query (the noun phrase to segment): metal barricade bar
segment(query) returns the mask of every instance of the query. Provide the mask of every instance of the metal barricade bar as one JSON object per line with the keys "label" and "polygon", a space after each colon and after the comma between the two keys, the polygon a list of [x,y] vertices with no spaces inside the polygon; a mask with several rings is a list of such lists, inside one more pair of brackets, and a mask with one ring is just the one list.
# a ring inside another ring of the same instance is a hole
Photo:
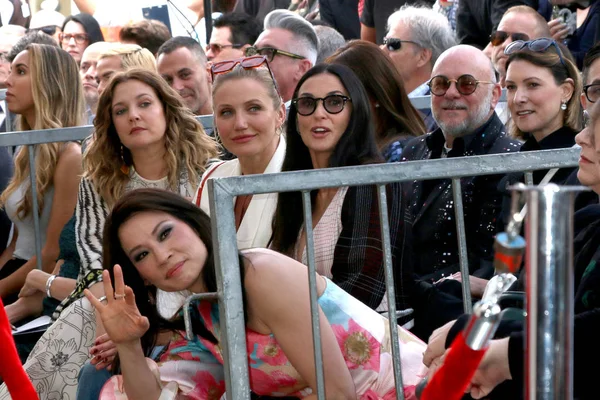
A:
{"label": "metal barricade bar", "polygon": [[[402,396],[402,374],[398,364],[400,353],[396,320],[396,309],[391,260],[391,253],[385,184],[412,180],[453,179],[454,208],[461,208],[456,221],[462,221],[462,201],[459,178],[465,176],[490,175],[541,169],[572,167],[578,165],[579,149],[570,149],[504,154],[374,165],[289,172],[270,174],[208,179],[211,213],[220,217],[212,219],[216,265],[218,269],[219,290],[222,310],[238,310],[227,314],[222,311],[221,316],[227,320],[227,324],[234,332],[224,331],[224,344],[228,354],[236,348],[235,358],[226,359],[225,367],[227,379],[227,399],[237,399],[249,392],[244,320],[241,294],[241,287],[236,287],[233,293],[223,289],[223,276],[235,277],[240,282],[233,204],[234,197],[242,195],[294,191],[301,191],[306,198],[311,190],[346,186],[377,185],[384,247],[384,263],[392,345],[397,396]],[[461,266],[466,266],[466,239],[464,234],[459,236],[459,246],[465,247],[460,253]],[[312,224],[312,214],[307,211],[311,199],[304,199],[306,225]],[[309,256],[314,250],[312,240],[307,227],[307,249]],[[462,280],[468,280],[468,268]],[[233,289],[234,283],[230,280],[228,287]],[[320,342],[320,338],[312,338],[316,342]]]}
{"label": "metal barricade bar", "polygon": [[468,259],[464,218],[464,212],[462,198],[462,191],[460,178],[453,178],[452,183],[453,199],[457,232],[459,256],[459,260],[461,275],[463,305],[465,313],[472,313],[472,302],[470,286]]}
{"label": "metal barricade bar", "polygon": [[302,196],[303,208],[305,223],[306,245],[306,249],[308,264],[308,278],[310,294],[311,319],[312,325],[315,367],[317,387],[317,396],[319,400],[325,400],[324,372],[322,354],[322,345],[320,331],[320,319],[318,301],[318,295],[316,285],[316,264],[314,250],[314,241],[312,221],[312,208],[310,191],[303,191]]}
{"label": "metal barricade bar", "polygon": [[[377,185],[377,189],[381,232],[384,256],[384,268],[388,309],[388,322],[390,327],[392,356],[394,360],[401,360],[400,352],[398,328],[396,315],[397,311],[395,292],[391,248],[387,196],[385,185]],[[393,369],[395,381],[396,395],[398,400],[404,400],[403,381],[401,368],[399,364],[393,362]]]}

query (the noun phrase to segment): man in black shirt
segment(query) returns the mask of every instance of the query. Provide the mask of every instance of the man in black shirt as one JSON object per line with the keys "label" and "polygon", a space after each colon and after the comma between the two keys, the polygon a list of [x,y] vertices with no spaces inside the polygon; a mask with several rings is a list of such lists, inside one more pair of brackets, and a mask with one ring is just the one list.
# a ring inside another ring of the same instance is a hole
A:
{"label": "man in black shirt", "polygon": [[361,39],[369,41],[378,44],[382,44],[387,28],[387,21],[389,16],[403,5],[413,3],[432,5],[436,2],[433,0],[412,1],[402,0],[365,0],[362,14],[360,19],[361,23]]}

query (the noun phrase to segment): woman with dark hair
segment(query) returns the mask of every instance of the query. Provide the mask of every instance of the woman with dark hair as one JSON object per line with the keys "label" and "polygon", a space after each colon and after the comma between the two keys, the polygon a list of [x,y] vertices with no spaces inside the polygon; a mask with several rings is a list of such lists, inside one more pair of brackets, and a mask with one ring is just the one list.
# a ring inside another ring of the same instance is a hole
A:
{"label": "woman with dark hair", "polygon": [[[215,372],[214,366],[224,362],[220,346],[220,324],[217,303],[207,300],[198,302],[191,323],[197,338],[191,341],[185,339],[181,312],[169,321],[163,319],[152,304],[156,290],[207,293],[217,291],[210,219],[201,209],[177,195],[156,189],[142,189],[124,195],[116,204],[106,222],[104,234],[104,285],[107,298],[105,304],[87,290],[86,295],[99,312],[107,332],[117,346],[122,377],[113,377],[104,388],[100,398],[151,398],[183,396],[192,399],[205,399],[207,393],[218,399],[225,392],[222,371]],[[265,249],[244,250],[239,256],[250,369],[250,389],[258,395],[285,396],[316,399],[316,382],[312,347],[307,267],[281,254]],[[389,334],[385,333],[387,320],[351,297],[328,279],[317,276],[326,396],[330,399],[395,399]],[[407,331],[400,328],[404,393],[409,399],[414,393],[414,383],[420,373],[423,344]],[[143,357],[154,344],[164,344],[165,348],[157,365]]]}
{"label": "woman with dark hair", "polygon": [[348,66],[358,76],[365,88],[369,97],[375,128],[375,136],[377,145],[387,162],[399,162],[403,146],[409,139],[426,133],[425,125],[418,111],[414,108],[407,95],[402,78],[390,59],[375,44],[360,40],[354,40],[337,50],[326,62]]}
{"label": "woman with dark hair", "polygon": [[104,40],[104,38],[99,24],[95,18],[89,14],[85,13],[80,13],[66,18],[64,22],[59,36],[61,48],[69,53],[75,60],[79,64],[84,51],[90,44]]}
{"label": "woman with dark hair", "polygon": [[[320,64],[308,71],[299,82],[296,88],[288,115],[287,134],[288,148],[281,171],[308,170],[322,168],[356,166],[383,161],[377,148],[371,122],[371,107],[368,96],[358,77],[347,66],[336,64]],[[383,275],[383,255],[376,188],[368,186],[316,190],[311,193],[317,272],[331,279],[342,288],[373,309],[387,312],[387,304],[384,300],[385,286]],[[306,264],[305,236],[303,224],[301,192],[288,192],[279,194],[273,225],[272,248]],[[394,259],[397,305],[400,310],[409,308],[408,298],[412,284],[412,266],[399,254]],[[398,206],[400,193],[400,184],[391,184],[387,186],[390,223],[390,234],[393,255],[402,247],[396,243],[404,226]]]}

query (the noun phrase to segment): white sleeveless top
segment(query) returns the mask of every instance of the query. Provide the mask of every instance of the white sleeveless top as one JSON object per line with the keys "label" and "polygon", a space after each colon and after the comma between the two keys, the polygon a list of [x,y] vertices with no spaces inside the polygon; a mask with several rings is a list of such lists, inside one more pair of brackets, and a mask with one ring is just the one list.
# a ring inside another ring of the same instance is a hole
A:
{"label": "white sleeveless top", "polygon": [[[18,230],[18,235],[14,252],[13,257],[25,260],[29,260],[36,254],[34,225],[33,220],[33,214],[30,212],[25,218],[21,219],[17,214],[17,210],[21,201],[30,187],[29,176],[26,181],[19,186],[7,199],[5,209],[8,216]],[[40,218],[41,245],[43,248],[46,238],[46,233],[48,226],[53,200],[54,192],[54,188],[52,185],[44,195],[44,207],[41,213]]]}

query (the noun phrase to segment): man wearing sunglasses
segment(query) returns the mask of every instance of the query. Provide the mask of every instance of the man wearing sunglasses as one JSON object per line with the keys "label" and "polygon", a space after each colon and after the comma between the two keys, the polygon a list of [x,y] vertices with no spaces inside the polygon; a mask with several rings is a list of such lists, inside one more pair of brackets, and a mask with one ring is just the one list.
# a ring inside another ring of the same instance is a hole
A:
{"label": "man wearing sunglasses", "polygon": [[494,67],[499,74],[501,87],[504,87],[504,83],[506,75],[506,63],[508,56],[504,54],[505,48],[511,43],[516,40],[532,40],[543,37],[550,37],[550,31],[546,22],[540,14],[534,9],[528,6],[521,5],[509,8],[502,17],[497,28],[490,36],[491,56]]}
{"label": "man wearing sunglasses", "polygon": [[29,27],[28,32],[37,31],[41,32],[53,37],[56,41],[56,43],[60,43],[59,35],[62,31],[61,27],[64,23],[65,17],[58,12],[51,10],[40,10],[33,14]]}
{"label": "man wearing sunglasses", "polygon": [[245,13],[239,12],[225,13],[213,22],[213,28],[209,42],[206,49],[206,55],[209,61],[213,63],[228,60],[238,59],[244,56],[245,49],[255,43],[262,31],[262,27],[258,20]]}
{"label": "man wearing sunglasses", "polygon": [[288,105],[293,96],[294,89],[302,76],[316,63],[318,52],[318,40],[313,26],[297,14],[286,10],[274,10],[265,17],[264,29],[252,48],[247,49],[246,56],[257,54],[266,56],[277,83],[284,102]]}
{"label": "man wearing sunglasses", "polygon": [[[501,93],[500,85],[496,83],[494,71],[488,58],[477,48],[460,44],[448,50],[440,56],[433,69],[430,81],[432,111],[439,128],[428,135],[413,139],[405,145],[401,160],[408,161],[473,156],[518,151],[520,144],[506,135],[504,126],[494,111]],[[415,311],[415,326],[412,332],[426,340],[433,330],[462,314],[462,303],[460,281],[451,279],[441,280],[451,276],[459,270],[459,262],[453,196],[450,179],[429,181],[412,181],[403,183],[403,189],[406,213],[405,221],[409,221],[412,226],[411,243],[406,243],[407,254],[413,254],[414,269],[419,281]],[[502,205],[502,195],[497,189],[501,176],[467,177],[461,179],[469,267],[473,276],[471,282],[472,294],[481,296],[484,285],[483,279],[489,279],[493,272],[491,256],[495,233],[496,221]]]}

